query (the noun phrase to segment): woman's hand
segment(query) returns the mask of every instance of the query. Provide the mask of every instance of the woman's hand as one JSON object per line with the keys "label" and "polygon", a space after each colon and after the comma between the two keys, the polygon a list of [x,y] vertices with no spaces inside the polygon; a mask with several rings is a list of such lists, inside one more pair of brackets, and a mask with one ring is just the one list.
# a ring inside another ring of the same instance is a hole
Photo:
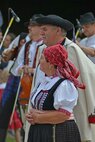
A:
{"label": "woman's hand", "polygon": [[25,116],[27,121],[31,124],[34,125],[35,123],[33,119],[33,117],[31,113],[27,113]]}
{"label": "woman's hand", "polygon": [[36,109],[32,109],[29,111],[30,112],[26,114],[26,119],[30,124],[34,125],[34,124],[39,122],[39,118],[38,120],[40,114],[44,113],[44,111],[40,111]]}
{"label": "woman's hand", "polygon": [[62,123],[67,120],[69,119],[70,115],[68,115],[65,113],[60,111],[54,110],[47,111],[49,110],[45,111],[40,111],[35,109],[31,109],[29,112],[29,113],[26,114],[26,119],[29,123],[33,124],[37,123],[38,124],[55,124]]}

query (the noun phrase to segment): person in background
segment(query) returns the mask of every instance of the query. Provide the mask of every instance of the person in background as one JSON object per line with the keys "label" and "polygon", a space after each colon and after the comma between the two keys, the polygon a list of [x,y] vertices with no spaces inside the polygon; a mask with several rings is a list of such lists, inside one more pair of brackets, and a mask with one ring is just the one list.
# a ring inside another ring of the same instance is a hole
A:
{"label": "person in background", "polygon": [[[10,43],[14,40],[15,36],[15,34],[13,33],[8,33],[6,36],[2,46],[0,50],[0,54],[2,57],[2,52],[9,47]],[[8,62],[5,62],[1,60],[0,67],[1,71],[2,70],[8,65]]]}
{"label": "person in background", "polygon": [[13,131],[15,135],[15,138],[16,142],[22,142],[21,130],[23,126],[22,121],[20,117],[20,113],[17,106],[14,111],[13,117],[11,123],[9,123],[8,130],[9,131],[12,133]]}
{"label": "person in background", "polygon": [[86,36],[86,37],[81,40],[79,41],[81,42],[76,41],[76,42],[83,51],[94,64],[95,62],[95,17],[93,13],[92,12],[88,12],[86,13],[82,15],[81,15],[79,20],[81,25],[83,34]]}
{"label": "person in background", "polygon": [[[21,104],[17,103],[17,105],[14,111],[13,117],[11,122],[9,122],[8,130],[9,130],[15,133],[15,136],[16,142],[21,142],[23,138],[23,136],[21,136],[21,129],[23,128],[23,124],[20,114],[21,116],[20,111],[22,110],[19,110],[20,106],[17,106]],[[23,31],[20,35],[18,45],[15,49],[16,50],[12,50],[14,51],[15,59],[17,58],[19,52],[21,47],[25,44],[26,40],[25,41],[27,34],[28,33],[23,33]],[[16,79],[20,78],[18,77],[16,78],[14,79]],[[13,58],[14,56],[11,57]]]}
{"label": "person in background", "polygon": [[[11,64],[8,62],[3,61],[2,58],[2,52],[7,49],[8,49],[8,48],[10,44],[13,40],[15,38],[15,34],[11,33],[8,33],[6,36],[5,40],[4,41],[3,45],[0,50],[0,86],[4,86],[4,87],[0,89],[3,90],[4,90],[6,83],[9,75],[9,71],[8,68],[13,64]],[[2,40],[2,35],[3,37],[2,33],[1,28],[0,31],[0,40]],[[3,94],[3,91],[2,92]]]}
{"label": "person in background", "polygon": [[[19,52],[21,48],[26,41],[25,39],[27,35],[27,33],[21,33],[19,37],[19,40],[17,40],[18,44],[16,42],[17,47],[15,48],[17,49],[14,55],[14,59],[15,59],[13,64],[11,68],[10,69],[10,73],[8,79],[7,81],[6,79],[6,85],[3,92],[1,101],[0,106],[0,119],[1,117],[0,122],[0,142],[1,142],[5,141],[7,133],[7,131],[9,124],[11,116],[12,111],[13,109],[16,93],[19,83],[20,79],[20,77],[16,76],[13,74],[13,70],[15,70],[14,66],[15,66],[17,55]],[[14,121],[18,121],[20,123],[15,123],[15,128],[14,126],[15,130],[16,138],[17,142],[20,142],[21,140],[21,138],[19,128],[22,128],[21,120],[19,118],[16,111],[18,110],[16,110],[13,115],[13,120],[15,120],[11,122],[13,123],[9,126],[11,127],[11,125],[13,129],[13,127]],[[13,59],[13,56],[12,57]]]}
{"label": "person in background", "polygon": [[6,36],[2,46],[1,49],[2,52],[0,52],[0,55],[5,49],[9,47],[10,43],[14,40],[15,36],[15,34],[13,33],[8,33]]}
{"label": "person in background", "polygon": [[[26,114],[26,120],[31,124],[28,137],[28,142],[54,142],[52,141],[61,142],[81,142],[79,131],[77,125],[74,120],[73,111],[74,106],[77,104],[78,94],[77,88],[85,89],[83,88],[85,88],[84,84],[80,83],[77,79],[78,75],[79,77],[79,72],[76,68],[72,63],[72,62],[68,60],[68,53],[65,48],[61,45],[60,44],[56,44],[56,45],[45,48],[41,56],[40,63],[40,68],[46,75],[46,76],[45,80],[40,83],[38,87],[35,87],[33,92],[31,94],[30,99],[31,103],[31,107],[30,111]],[[59,84],[58,85],[58,86],[55,85]],[[59,81],[61,80],[62,82]]]}

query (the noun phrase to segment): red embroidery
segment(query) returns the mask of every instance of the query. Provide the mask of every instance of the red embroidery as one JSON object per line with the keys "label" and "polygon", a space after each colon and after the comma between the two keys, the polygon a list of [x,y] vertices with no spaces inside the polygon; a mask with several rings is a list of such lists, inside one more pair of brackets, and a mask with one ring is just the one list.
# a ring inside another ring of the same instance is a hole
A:
{"label": "red embroidery", "polygon": [[58,111],[62,112],[69,116],[72,114],[68,111],[64,109],[61,109],[61,107]]}

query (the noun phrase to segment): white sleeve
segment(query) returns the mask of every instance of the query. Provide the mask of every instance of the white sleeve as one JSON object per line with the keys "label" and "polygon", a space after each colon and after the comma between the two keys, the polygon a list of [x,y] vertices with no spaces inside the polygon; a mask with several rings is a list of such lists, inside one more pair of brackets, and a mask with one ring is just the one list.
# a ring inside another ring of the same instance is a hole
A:
{"label": "white sleeve", "polygon": [[24,56],[25,44],[24,44],[21,49],[17,57],[16,62],[15,61],[16,67],[15,74],[18,75],[18,72],[19,68],[23,66],[24,64]]}
{"label": "white sleeve", "polygon": [[71,81],[68,80],[64,80],[58,87],[55,92],[54,95],[54,108],[57,110],[61,109],[66,110],[71,113],[72,113],[74,107],[77,103],[78,95],[78,91],[77,90]]}

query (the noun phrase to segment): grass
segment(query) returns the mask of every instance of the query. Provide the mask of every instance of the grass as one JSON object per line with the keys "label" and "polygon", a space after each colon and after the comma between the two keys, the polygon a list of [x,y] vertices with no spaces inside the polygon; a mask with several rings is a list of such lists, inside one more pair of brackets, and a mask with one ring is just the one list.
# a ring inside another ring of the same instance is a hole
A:
{"label": "grass", "polygon": [[14,137],[9,134],[7,134],[6,142],[16,142],[15,137]]}
{"label": "grass", "polygon": [[6,140],[6,142],[16,142],[15,139],[8,137]]}
{"label": "grass", "polygon": [[[6,142],[16,142],[15,138],[15,134],[14,133],[12,134],[9,132],[7,133]],[[23,142],[23,137],[21,135],[21,142]]]}

